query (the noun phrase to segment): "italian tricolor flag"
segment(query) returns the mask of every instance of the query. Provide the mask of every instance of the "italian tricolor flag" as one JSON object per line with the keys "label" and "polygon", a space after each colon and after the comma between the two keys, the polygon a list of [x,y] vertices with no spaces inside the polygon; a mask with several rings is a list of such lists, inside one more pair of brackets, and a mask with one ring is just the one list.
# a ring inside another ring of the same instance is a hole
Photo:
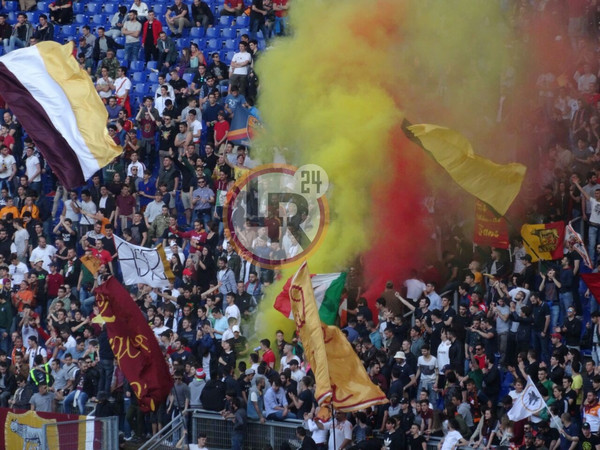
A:
{"label": "italian tricolor flag", "polygon": [[[334,325],[343,308],[341,308],[340,301],[345,284],[346,278],[346,272],[340,273],[318,274],[311,274],[311,281],[321,321],[328,325]],[[293,319],[292,311],[289,294],[292,278],[289,278],[285,284],[282,291],[277,297],[273,307],[289,319]]]}

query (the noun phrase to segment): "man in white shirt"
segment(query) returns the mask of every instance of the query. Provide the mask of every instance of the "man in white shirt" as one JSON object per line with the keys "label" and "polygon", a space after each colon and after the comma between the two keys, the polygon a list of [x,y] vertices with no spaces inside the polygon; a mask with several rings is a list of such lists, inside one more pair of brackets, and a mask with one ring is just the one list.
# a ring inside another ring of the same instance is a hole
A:
{"label": "man in white shirt", "polygon": [[235,296],[234,292],[229,292],[226,296],[226,301],[228,305],[225,310],[225,316],[228,320],[232,317],[236,319],[237,323],[240,323],[241,318],[241,314],[239,309],[237,305],[235,305]]}
{"label": "man in white shirt", "polygon": [[246,91],[246,81],[250,66],[252,62],[252,57],[248,50],[248,43],[241,41],[239,44],[239,52],[236,52],[233,57],[231,62],[229,71],[230,91],[232,86],[237,85],[242,95],[245,95]]}
{"label": "man in white shirt", "polygon": [[196,147],[196,151],[199,145],[202,131],[202,124],[197,118],[197,109],[190,109],[188,113],[186,120],[188,124],[188,128],[192,135],[192,141]]}
{"label": "man in white shirt", "polygon": [[158,190],[155,195],[154,200],[146,206],[144,213],[145,220],[148,227],[152,224],[157,217],[162,213],[162,209],[165,205],[162,199],[162,195]]}
{"label": "man in white shirt", "polygon": [[26,168],[26,174],[28,178],[31,188],[39,193],[41,190],[41,166],[39,158],[34,154],[34,150],[33,141],[30,145],[26,142],[27,147],[26,152],[27,157],[25,162]]}
{"label": "man in white shirt", "polygon": [[139,156],[137,152],[133,152],[131,155],[131,163],[128,165],[127,170],[127,176],[132,176],[132,168],[135,167],[137,168],[137,174],[139,175],[143,174],[143,173],[145,169],[145,165],[139,161]]}
{"label": "man in white shirt", "polygon": [[146,3],[141,1],[142,0],[134,0],[134,2],[130,9],[137,12],[137,19],[143,24],[147,19],[149,9]]}
{"label": "man in white shirt", "polygon": [[82,200],[79,204],[79,208],[82,213],[80,221],[81,231],[82,234],[86,233],[94,226],[95,220],[90,216],[96,214],[97,210],[96,205],[92,200],[90,190],[84,189],[81,193]]}
{"label": "man in white shirt", "polygon": [[102,66],[101,71],[101,76],[97,78],[96,85],[96,90],[101,98],[106,102],[112,96],[112,92],[114,88],[114,80],[108,76],[108,68]]}
{"label": "man in white shirt", "polygon": [[459,426],[455,418],[450,418],[448,421],[448,432],[446,436],[439,442],[437,446],[439,450],[453,450],[459,447],[468,445],[468,441],[466,441],[458,430]]}
{"label": "man in white shirt", "polygon": [[125,58],[128,63],[138,60],[141,43],[140,37],[142,26],[140,22],[137,18],[138,17],[137,10],[130,10],[128,19],[124,24],[122,28],[122,34],[125,35]]}
{"label": "man in white shirt", "polygon": [[57,251],[55,247],[51,245],[47,245],[45,237],[42,236],[38,238],[38,246],[32,250],[29,262],[33,264],[40,260],[42,261],[42,266],[45,271],[50,272],[50,268],[49,265],[52,261],[53,257]]}
{"label": "man in white shirt", "polygon": [[0,148],[0,188],[7,188],[9,196],[13,196],[13,185],[12,181],[15,175],[17,170],[16,163],[15,159],[13,155],[9,154],[9,148],[3,145]]}
{"label": "man in white shirt", "polygon": [[131,81],[126,77],[127,71],[127,67],[121,66],[117,71],[117,77],[114,84],[115,88],[115,96],[117,99],[117,103],[123,107],[127,111],[127,115],[131,117],[131,111],[129,95],[132,85]]}

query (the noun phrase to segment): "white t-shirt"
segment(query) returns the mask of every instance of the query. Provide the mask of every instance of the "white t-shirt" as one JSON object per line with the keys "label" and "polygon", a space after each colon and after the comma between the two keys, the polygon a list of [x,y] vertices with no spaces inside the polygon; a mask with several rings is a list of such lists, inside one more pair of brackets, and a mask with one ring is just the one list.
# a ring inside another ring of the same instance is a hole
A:
{"label": "white t-shirt", "polygon": [[43,259],[42,268],[50,273],[50,269],[49,265],[51,261],[52,263],[52,258],[57,251],[55,247],[51,245],[47,245],[43,249],[39,246],[32,250],[30,261],[33,265],[37,259]]}
{"label": "white t-shirt", "polygon": [[236,318],[238,322],[239,323],[241,316],[241,314],[239,309],[237,305],[233,304],[226,307],[225,312],[225,317],[228,319],[232,317]]}
{"label": "white t-shirt", "polygon": [[[107,86],[110,84],[108,83],[114,84],[114,80],[112,80],[109,76],[108,81],[108,82],[103,79],[104,78],[99,78],[96,83],[96,85],[101,86]],[[107,90],[109,91],[98,91],[99,96],[104,99],[107,99],[113,95],[111,90]]]}
{"label": "white t-shirt", "polygon": [[[328,446],[329,450],[337,450],[341,444],[346,438],[352,440],[352,424],[347,420],[341,422],[337,422],[333,432],[329,436]],[[333,420],[323,424],[325,429],[331,429]],[[334,440],[336,445],[334,447]]]}
{"label": "white t-shirt", "polygon": [[[232,62],[241,63],[247,62],[249,63],[253,60],[249,52],[238,52],[233,55]],[[250,65],[248,64],[242,67],[237,67],[233,69],[233,74],[238,75],[247,75]]]}
{"label": "white t-shirt", "polygon": [[0,174],[0,179],[6,179],[10,176],[12,175],[12,168],[16,162],[14,156],[9,154],[5,157],[0,154],[0,167],[4,167],[3,166],[7,168],[7,170],[1,173]]}
{"label": "white t-shirt", "polygon": [[427,362],[424,357],[420,356],[417,363],[418,367],[420,370],[420,377],[422,382],[428,382],[435,381],[436,377],[437,358],[431,355]]}
{"label": "white t-shirt", "polygon": [[75,203],[71,200],[69,199],[64,202],[65,218],[67,218],[71,220],[71,221],[75,223],[79,223],[80,219],[80,214],[75,212],[73,208],[75,205],[79,206],[79,201],[75,201]]}
{"label": "white t-shirt", "polygon": [[593,197],[591,197],[589,201],[590,203],[591,208],[590,217],[589,221],[595,224],[600,224],[600,202],[599,202]]}
{"label": "white t-shirt", "polygon": [[127,92],[131,90],[131,85],[132,87],[131,81],[126,77],[120,77],[122,78],[117,78],[115,81],[115,95],[120,97],[124,96]]}
{"label": "white t-shirt", "polygon": [[407,279],[404,283],[404,285],[407,289],[407,295],[406,293],[408,299],[416,300],[420,298],[423,292],[426,287],[425,283],[420,280],[412,278],[413,279]]}
{"label": "white t-shirt", "polygon": [[28,177],[30,182],[37,182],[41,181],[41,170],[34,179],[32,176],[38,171],[36,166],[40,164],[40,161],[36,155],[32,155],[26,159],[26,174]]}
{"label": "white t-shirt", "polygon": [[452,343],[448,340],[447,340],[440,343],[437,350],[437,360],[438,370],[442,370],[445,366],[450,364],[449,353],[449,349]]}
{"label": "white t-shirt", "polygon": [[25,277],[28,272],[28,268],[23,262],[19,262],[16,266],[12,264],[9,267],[9,273],[11,276],[12,280],[15,285],[19,285],[25,278]]}
{"label": "white t-shirt", "polygon": [[445,435],[443,446],[442,444],[441,450],[453,450],[455,446],[462,437],[462,436],[459,431],[455,430],[450,430],[446,436]]}
{"label": "white t-shirt", "polygon": [[140,42],[141,31],[142,27],[140,22],[136,20],[136,21],[127,20],[123,25],[123,30],[132,31],[140,31],[140,35],[136,37],[130,35],[126,35],[125,40],[126,44],[136,43]]}
{"label": "white t-shirt", "polygon": [[[90,214],[94,214],[98,211],[94,202],[90,200],[91,201],[85,202],[83,201],[79,203],[81,210],[86,212]],[[94,225],[95,221],[92,217],[82,214],[80,222],[83,225]]]}
{"label": "white t-shirt", "polygon": [[135,4],[135,1],[132,6],[131,5],[130,10],[135,10],[137,13],[138,20],[142,17],[146,18],[148,14],[149,10],[148,5],[144,2],[140,2],[139,6]]}

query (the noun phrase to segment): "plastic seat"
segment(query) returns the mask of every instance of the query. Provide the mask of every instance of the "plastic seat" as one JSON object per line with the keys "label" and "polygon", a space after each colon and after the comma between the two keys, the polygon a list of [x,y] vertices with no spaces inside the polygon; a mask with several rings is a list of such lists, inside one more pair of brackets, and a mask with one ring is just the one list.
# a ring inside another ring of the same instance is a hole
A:
{"label": "plastic seat", "polygon": [[142,95],[143,95],[147,92],[148,88],[148,86],[144,83],[136,83],[134,86],[134,90],[137,94]]}
{"label": "plastic seat", "polygon": [[249,28],[240,28],[237,30],[238,36],[239,37],[240,37],[245,34],[248,35],[249,35],[250,31]]}
{"label": "plastic seat", "polygon": [[130,70],[133,71],[139,72],[144,70],[145,63],[142,61],[133,61],[130,66]]}
{"label": "plastic seat", "polygon": [[233,50],[237,49],[238,45],[237,40],[233,39],[229,39],[224,42],[224,48],[227,50]]}
{"label": "plastic seat", "polygon": [[61,26],[61,31],[60,31],[63,36],[71,36],[76,34],[76,26],[72,25]]}
{"label": "plastic seat", "polygon": [[75,2],[74,4],[73,2],[73,10],[74,14],[81,14],[85,12],[85,6],[83,3],[79,2]]}
{"label": "plastic seat", "polygon": [[108,3],[104,4],[104,13],[112,15],[118,11],[118,6],[120,6],[116,3]]}
{"label": "plastic seat", "polygon": [[87,16],[83,14],[76,14],[75,18],[74,23],[82,25],[87,24],[88,22]]}
{"label": "plastic seat", "polygon": [[228,65],[230,64],[233,57],[235,53],[234,51],[227,51],[229,52],[225,52],[224,55],[221,55],[221,60],[227,64]]}
{"label": "plastic seat", "polygon": [[88,14],[93,14],[100,13],[102,9],[102,4],[92,2],[87,4],[87,10]]}
{"label": "plastic seat", "polygon": [[150,61],[146,62],[146,69],[149,70],[156,70],[158,66],[158,62],[156,61]]}
{"label": "plastic seat", "polygon": [[158,89],[159,88],[159,84],[157,83],[153,83],[149,88],[149,94],[154,95]]}
{"label": "plastic seat", "polygon": [[[133,72],[132,79],[133,82],[140,83],[145,83],[146,79],[145,73],[144,72],[136,71],[137,72]],[[131,70],[135,70],[133,67],[134,63],[132,63],[131,66]]]}
{"label": "plastic seat", "polygon": [[123,49],[117,49],[116,54],[116,56],[119,61],[123,61],[125,57],[125,50]]}
{"label": "plastic seat", "polygon": [[5,6],[7,11],[12,12],[17,11],[19,8],[19,3],[15,1],[7,1]]}
{"label": "plastic seat", "polygon": [[48,8],[49,2],[42,1],[44,2],[38,2],[37,5],[38,11],[42,12],[42,13],[50,11],[49,10]]}
{"label": "plastic seat", "polygon": [[[205,33],[203,28],[201,27],[192,27],[190,31],[190,37],[193,38],[201,38],[205,36]],[[212,36],[215,37],[217,36]]]}
{"label": "plastic seat", "polygon": [[176,44],[178,49],[189,47],[190,43],[190,39],[188,38],[178,38],[180,39],[176,39]]}
{"label": "plastic seat", "polygon": [[114,39],[116,43],[122,46],[124,46],[125,42],[125,36],[118,36],[118,37]]}
{"label": "plastic seat", "polygon": [[36,11],[37,12],[27,12],[25,13],[27,16],[29,23],[30,23],[35,26],[37,23],[38,25],[39,17],[41,13]]}
{"label": "plastic seat", "polygon": [[219,37],[219,29],[215,27],[211,27],[206,30],[205,36],[210,39]]}
{"label": "plastic seat", "polygon": [[158,83],[158,73],[156,72],[149,72],[148,75],[148,81],[151,83]]}
{"label": "plastic seat", "polygon": [[221,31],[221,36],[226,39],[232,39],[237,38],[237,33],[235,28],[222,28]]}
{"label": "plastic seat", "polygon": [[211,51],[216,51],[220,50],[222,46],[221,46],[217,40],[218,39],[208,39],[207,42],[206,48]]}
{"label": "plastic seat", "polygon": [[243,15],[242,15],[236,18],[236,25],[239,29],[239,27],[243,27],[244,28],[249,26],[249,16]]}
{"label": "plastic seat", "polygon": [[230,27],[232,23],[232,19],[233,20],[231,16],[221,16],[219,20],[219,23],[221,27]]}
{"label": "plastic seat", "polygon": [[166,4],[162,4],[158,3],[160,4],[154,4],[152,7],[157,17],[166,13],[167,6]]}
{"label": "plastic seat", "polygon": [[184,73],[182,78],[190,85],[193,79],[195,74],[191,73]]}
{"label": "plastic seat", "polygon": [[105,16],[104,16],[101,14],[94,14],[91,19],[91,23],[96,26],[104,26],[106,23]]}

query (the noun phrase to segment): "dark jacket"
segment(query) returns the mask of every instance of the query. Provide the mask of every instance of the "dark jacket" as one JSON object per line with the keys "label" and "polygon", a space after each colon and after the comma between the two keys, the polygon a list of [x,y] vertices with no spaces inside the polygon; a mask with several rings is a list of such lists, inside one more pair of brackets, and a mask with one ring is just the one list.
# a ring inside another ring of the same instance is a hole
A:
{"label": "dark jacket", "polygon": [[[100,50],[100,37],[95,40],[92,56],[94,61],[98,61],[106,57],[106,55],[101,55]],[[104,39],[106,39],[107,47],[109,49],[113,49],[113,50],[125,48],[119,44],[112,38],[108,36],[104,36]]]}

